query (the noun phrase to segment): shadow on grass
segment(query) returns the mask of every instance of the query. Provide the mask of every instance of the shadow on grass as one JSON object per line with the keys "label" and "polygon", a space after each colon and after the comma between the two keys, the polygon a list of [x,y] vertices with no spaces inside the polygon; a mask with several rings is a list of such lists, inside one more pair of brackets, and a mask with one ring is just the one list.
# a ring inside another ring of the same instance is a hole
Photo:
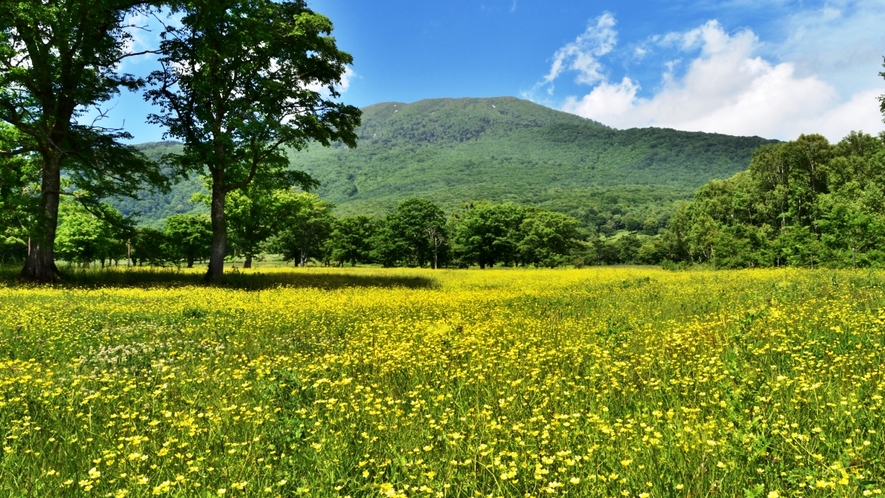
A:
{"label": "shadow on grass", "polygon": [[[431,278],[419,276],[342,273],[326,272],[318,268],[316,273],[304,272],[276,272],[264,273],[257,271],[248,273],[231,271],[225,273],[223,282],[213,286],[223,288],[253,291],[280,288],[316,288],[328,290],[346,288],[397,288],[420,289],[437,288],[437,282]],[[52,287],[69,288],[105,288],[109,287],[128,288],[211,286],[203,281],[203,272],[180,271],[166,268],[112,269],[107,270],[71,268],[62,268],[62,279]],[[35,284],[19,283],[16,278],[21,268],[2,267],[0,271],[0,284],[23,287],[36,286]]]}

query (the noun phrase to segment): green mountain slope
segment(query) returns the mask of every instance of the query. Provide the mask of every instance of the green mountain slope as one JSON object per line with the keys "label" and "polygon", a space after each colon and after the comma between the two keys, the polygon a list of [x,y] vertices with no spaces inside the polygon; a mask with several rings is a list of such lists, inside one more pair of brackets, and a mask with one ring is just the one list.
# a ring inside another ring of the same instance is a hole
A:
{"label": "green mountain slope", "polygon": [[[208,207],[202,204],[194,204],[190,202],[194,192],[207,192],[196,174],[173,185],[167,194],[154,194],[147,192],[140,192],[140,199],[115,199],[111,201],[124,215],[140,213],[141,225],[156,228],[161,228],[165,219],[169,216],[176,214],[193,214],[208,213]],[[159,161],[164,154],[170,154],[181,153],[182,145],[175,142],[151,142],[134,146],[152,160]],[[164,174],[171,175],[173,171],[164,167]]]}
{"label": "green mountain slope", "polygon": [[320,195],[338,205],[340,213],[387,212],[403,199],[413,196],[427,197],[449,210],[467,200],[511,201],[541,205],[573,215],[592,225],[602,212],[628,211],[636,218],[645,219],[645,212],[658,212],[676,199],[689,198],[694,190],[712,178],[726,178],[746,168],[754,148],[769,141],[756,137],[739,137],[651,128],[616,130],[602,124],[515,98],[484,99],[431,99],[412,104],[386,103],[365,107],[358,148],[354,149],[338,146],[326,149],[319,147],[291,154],[292,164],[321,180]]}
{"label": "green mountain slope", "polygon": [[404,199],[417,196],[431,199],[448,211],[470,200],[510,201],[539,205],[576,216],[590,226],[637,229],[637,223],[664,223],[675,200],[690,198],[694,190],[712,178],[726,178],[746,168],[753,150],[768,140],[756,137],[740,137],[652,128],[617,130],[587,119],[510,97],[481,99],[432,99],[409,104],[386,103],[365,107],[358,148],[313,146],[304,151],[291,152],[292,167],[306,171],[320,181],[319,195],[336,204],[339,214],[387,212]]}

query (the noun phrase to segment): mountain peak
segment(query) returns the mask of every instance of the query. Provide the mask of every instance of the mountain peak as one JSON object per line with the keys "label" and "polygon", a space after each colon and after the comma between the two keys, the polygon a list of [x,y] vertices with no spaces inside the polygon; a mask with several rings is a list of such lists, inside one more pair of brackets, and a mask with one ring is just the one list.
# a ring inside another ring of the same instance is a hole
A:
{"label": "mountain peak", "polygon": [[360,140],[405,140],[417,143],[448,143],[474,140],[484,136],[502,136],[519,129],[541,128],[561,124],[608,128],[601,124],[572,114],[551,109],[532,102],[512,97],[490,98],[445,98],[427,99],[412,103],[390,102],[377,104],[363,108],[363,124],[359,132]]}

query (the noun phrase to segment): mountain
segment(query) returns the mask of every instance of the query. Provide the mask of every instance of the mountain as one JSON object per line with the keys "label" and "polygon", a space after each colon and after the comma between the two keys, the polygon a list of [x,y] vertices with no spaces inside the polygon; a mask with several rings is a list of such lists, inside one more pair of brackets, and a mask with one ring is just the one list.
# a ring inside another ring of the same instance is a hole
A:
{"label": "mountain", "polygon": [[319,195],[337,205],[338,214],[369,213],[383,214],[408,197],[422,197],[432,200],[448,211],[469,200],[509,201],[539,205],[576,216],[590,226],[635,229],[637,223],[664,223],[677,199],[689,199],[694,190],[713,178],[726,178],[746,168],[754,148],[771,141],[756,137],[741,137],[653,128],[617,130],[590,120],[511,97],[498,98],[432,99],[409,104],[385,103],[364,107],[358,145],[354,150],[341,144],[326,148],[315,145],[304,151],[290,151],[293,168],[304,170],[320,181]]}
{"label": "mountain", "polygon": [[[122,198],[111,199],[110,202],[125,215],[139,213],[140,225],[155,228],[162,228],[165,218],[175,214],[191,214],[208,213],[208,207],[202,204],[194,204],[190,202],[194,193],[206,191],[197,175],[193,175],[174,184],[168,193],[163,194],[146,192],[139,193],[140,199]],[[152,160],[159,162],[164,154],[176,154],[181,152],[183,147],[180,143],[169,141],[165,142],[150,142],[133,146]],[[173,172],[169,167],[163,167],[162,172],[166,175],[171,177]]]}

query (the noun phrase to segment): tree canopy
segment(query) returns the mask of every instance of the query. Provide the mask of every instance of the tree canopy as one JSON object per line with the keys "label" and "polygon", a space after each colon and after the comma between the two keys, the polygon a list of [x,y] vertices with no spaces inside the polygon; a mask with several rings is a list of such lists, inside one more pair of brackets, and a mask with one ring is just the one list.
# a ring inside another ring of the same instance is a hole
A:
{"label": "tree canopy", "polygon": [[782,266],[885,266],[885,253],[881,249],[885,243],[885,148],[885,133],[876,137],[853,131],[835,146],[819,135],[803,135],[794,141],[762,147],[755,153],[748,169],[726,180],[711,181],[698,190],[692,202],[684,204],[673,218],[664,239],[670,247],[664,250],[673,258],[723,267]]}
{"label": "tree canopy", "polygon": [[184,141],[183,153],[168,159],[181,172],[207,172],[210,186],[213,241],[207,280],[216,281],[221,279],[227,240],[225,205],[228,193],[244,187],[257,178],[267,181],[275,178],[281,186],[297,185],[307,189],[315,184],[308,175],[288,169],[289,163],[283,146],[299,151],[312,141],[325,146],[338,141],[355,147],[357,137],[353,131],[359,124],[360,110],[335,100],[339,95],[336,89],[352,57],[337,48],[331,35],[332,24],[327,18],[310,10],[303,0],[284,1],[191,0],[181,5],[181,26],[169,29],[161,43],[161,69],[149,77],[152,88],[145,94],[160,110],[149,119],[167,128],[166,135]]}
{"label": "tree canopy", "polygon": [[132,147],[121,144],[118,140],[131,137],[123,131],[78,123],[77,119],[88,107],[101,105],[123,89],[136,89],[143,83],[133,76],[119,72],[119,65],[124,58],[135,55],[130,49],[131,34],[126,30],[126,15],[138,9],[148,9],[150,2],[127,0],[50,0],[38,2],[3,0],[0,5],[0,119],[18,131],[20,139],[13,148],[2,151],[4,156],[29,156],[38,164],[40,189],[39,206],[27,229],[33,243],[21,275],[25,279],[51,281],[58,277],[54,254],[60,196],[63,190],[61,175],[63,170],[72,188],[83,190],[80,200],[97,205],[99,198],[110,195],[132,195],[143,184],[163,185],[164,181],[156,167]]}

